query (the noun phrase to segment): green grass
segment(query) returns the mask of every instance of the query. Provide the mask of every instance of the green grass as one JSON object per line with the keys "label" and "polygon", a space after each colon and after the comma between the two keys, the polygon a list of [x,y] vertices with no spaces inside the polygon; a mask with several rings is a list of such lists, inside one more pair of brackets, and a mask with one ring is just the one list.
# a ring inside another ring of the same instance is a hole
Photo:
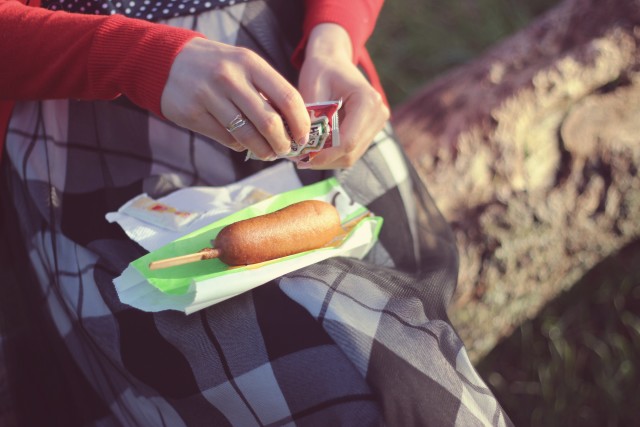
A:
{"label": "green grass", "polygon": [[567,292],[548,304],[536,318],[521,325],[517,331],[493,349],[478,366],[479,373],[487,380],[515,424],[519,426],[626,426],[637,425],[638,409],[634,403],[640,400],[640,277],[640,240],[624,248],[617,254],[601,262]]}
{"label": "green grass", "polygon": [[[635,242],[594,268],[569,290],[547,305],[535,318],[521,325],[511,336],[506,338],[476,366],[480,374],[489,383],[502,405],[517,426],[623,426],[638,425],[638,409],[634,402],[640,401],[640,281],[640,242]],[[524,26],[539,14],[559,2],[555,0],[462,0],[413,2],[408,0],[386,0],[376,31],[368,46],[379,71],[392,107],[401,103],[419,88],[452,68],[474,59],[491,46]]]}
{"label": "green grass", "polygon": [[413,1],[405,0],[387,0],[384,5],[375,31],[369,42],[368,47],[377,67],[392,106],[404,100],[419,87],[451,68],[469,61],[500,40],[524,26],[539,14],[556,4],[558,0],[452,0],[448,1],[434,0]]}

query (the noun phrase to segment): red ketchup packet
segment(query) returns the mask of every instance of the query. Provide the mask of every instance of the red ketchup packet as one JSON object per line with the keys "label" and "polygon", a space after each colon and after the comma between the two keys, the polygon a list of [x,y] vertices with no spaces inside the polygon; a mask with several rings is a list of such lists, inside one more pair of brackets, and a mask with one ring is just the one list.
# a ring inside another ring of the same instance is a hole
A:
{"label": "red ketchup packet", "polygon": [[[309,142],[303,146],[298,145],[295,141],[291,140],[291,152],[278,158],[286,158],[295,162],[308,162],[322,150],[340,145],[339,126],[338,111],[342,104],[342,100],[330,101],[306,104],[311,120],[311,129],[309,135]],[[248,150],[246,160],[250,159],[261,160]]]}

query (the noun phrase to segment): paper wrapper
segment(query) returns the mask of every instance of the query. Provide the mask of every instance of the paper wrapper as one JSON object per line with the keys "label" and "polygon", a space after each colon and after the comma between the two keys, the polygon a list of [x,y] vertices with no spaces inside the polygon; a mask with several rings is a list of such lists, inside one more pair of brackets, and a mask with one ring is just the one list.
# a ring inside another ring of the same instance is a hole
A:
{"label": "paper wrapper", "polygon": [[[226,217],[166,245],[131,263],[114,283],[121,302],[145,311],[179,310],[189,314],[250,290],[280,276],[331,257],[342,256],[363,258],[375,243],[382,225],[382,218],[371,216],[365,207],[352,201],[336,180],[332,178],[315,184],[274,196]],[[272,212],[294,203],[309,199],[317,199],[332,203],[337,209],[346,232],[340,239],[323,248],[254,265],[231,267],[216,258],[159,270],[149,270],[148,265],[152,261],[193,253],[210,246],[211,242],[224,226],[237,221]]]}
{"label": "paper wrapper", "polygon": [[294,166],[291,162],[281,162],[267,168],[238,182],[222,187],[189,187],[177,190],[155,202],[168,205],[178,210],[197,214],[194,220],[182,225],[176,230],[169,229],[148,220],[144,220],[139,216],[133,216],[127,213],[129,206],[145,194],[140,195],[127,202],[115,212],[110,212],[105,215],[108,222],[117,222],[129,238],[135,241],[149,252],[156,250],[169,243],[236,212],[263,199],[302,187]]}

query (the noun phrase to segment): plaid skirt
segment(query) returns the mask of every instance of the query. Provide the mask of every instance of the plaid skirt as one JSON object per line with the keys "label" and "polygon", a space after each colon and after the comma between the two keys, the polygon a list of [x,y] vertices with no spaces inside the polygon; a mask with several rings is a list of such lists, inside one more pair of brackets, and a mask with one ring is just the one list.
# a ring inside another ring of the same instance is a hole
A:
{"label": "plaid skirt", "polygon": [[[5,205],[19,212],[19,231],[27,251],[25,266],[35,272],[41,298],[31,303],[45,311],[86,380],[101,398],[118,424],[136,426],[437,426],[510,425],[510,421],[471,364],[462,343],[447,318],[446,311],[457,281],[458,261],[452,233],[394,139],[390,126],[381,132],[361,160],[350,169],[330,172],[299,171],[302,183],[311,183],[334,174],[351,196],[385,219],[378,243],[364,260],[335,258],[301,269],[236,297],[188,316],[177,312],[146,313],[120,303],[111,281],[145,251],[104,216],[143,191],[155,198],[189,185],[224,186],[264,168],[265,162],[248,161],[214,141],[167,123],[122,98],[112,101],[54,100],[18,103],[11,119],[2,174]],[[209,38],[254,49],[295,84],[296,74],[289,59],[301,32],[302,2],[259,0],[166,21],[170,24],[195,29]]]}

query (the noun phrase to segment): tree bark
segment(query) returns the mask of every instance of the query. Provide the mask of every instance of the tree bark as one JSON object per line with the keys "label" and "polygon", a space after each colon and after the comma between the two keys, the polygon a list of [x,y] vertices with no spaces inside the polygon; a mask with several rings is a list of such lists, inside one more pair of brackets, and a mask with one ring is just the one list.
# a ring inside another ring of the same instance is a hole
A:
{"label": "tree bark", "polygon": [[524,320],[535,315],[545,303],[569,287],[597,263],[640,235],[640,76],[640,0],[566,0],[519,32],[472,62],[450,72],[422,88],[394,111],[393,122],[398,136],[455,233],[461,257],[459,284],[450,316],[476,361]]}

